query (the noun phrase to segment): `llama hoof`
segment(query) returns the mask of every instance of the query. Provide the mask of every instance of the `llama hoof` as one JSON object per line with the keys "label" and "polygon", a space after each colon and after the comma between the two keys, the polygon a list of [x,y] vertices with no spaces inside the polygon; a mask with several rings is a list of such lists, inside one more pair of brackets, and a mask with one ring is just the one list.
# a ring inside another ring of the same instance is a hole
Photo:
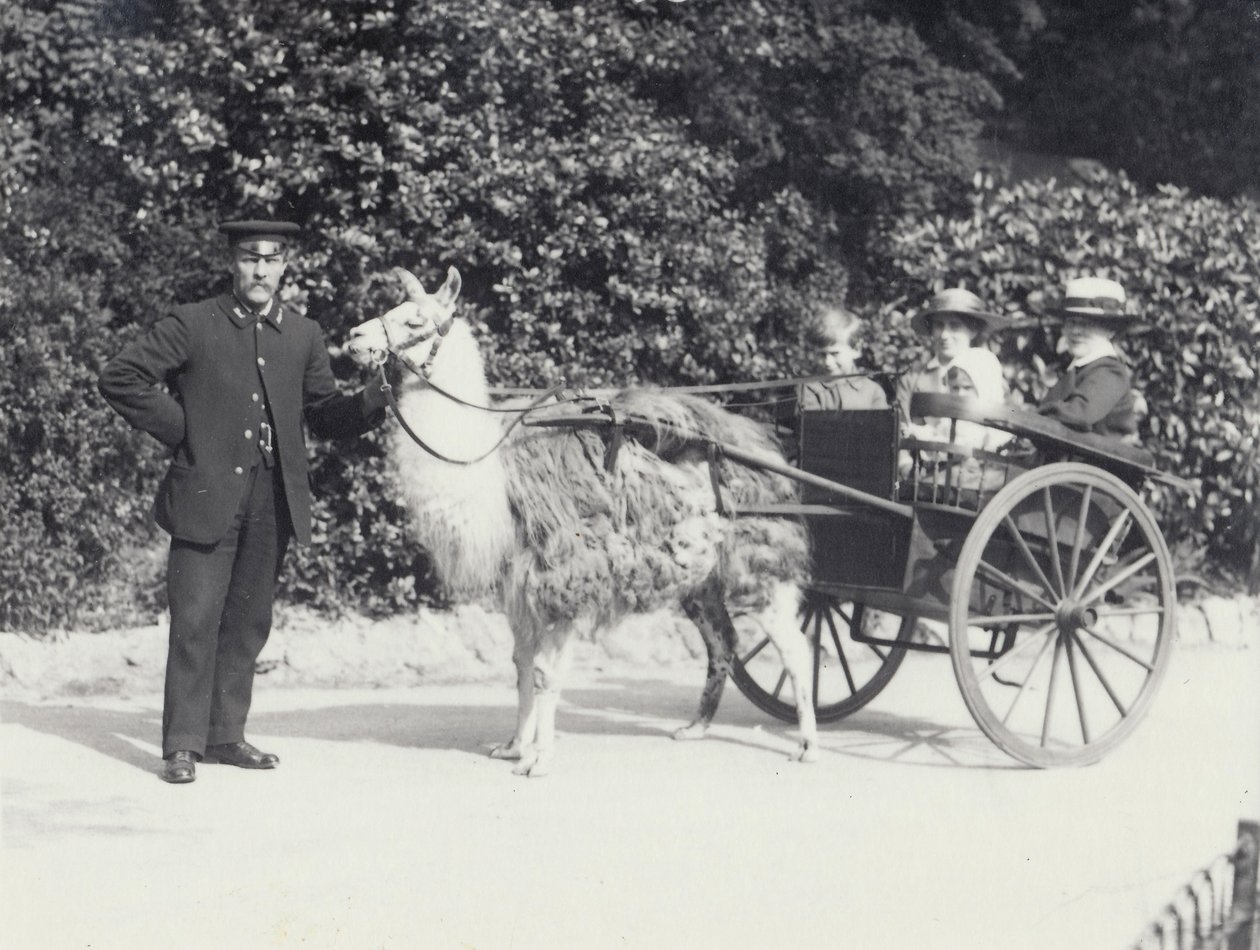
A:
{"label": "llama hoof", "polygon": [[525,774],[530,778],[536,778],[543,777],[550,774],[551,770],[551,760],[550,756],[539,756],[531,766],[521,774]]}
{"label": "llama hoof", "polygon": [[672,735],[675,740],[694,740],[703,738],[707,732],[707,725],[699,722],[693,722],[686,726],[675,730]]}
{"label": "llama hoof", "polygon": [[513,774],[526,776],[530,775],[539,758],[537,750],[528,748],[522,748],[517,750],[517,754],[515,758],[520,759],[518,763],[513,769]]}
{"label": "llama hoof", "polygon": [[813,763],[818,761],[817,747],[813,744],[805,745],[803,744],[796,750],[790,758],[794,761],[805,763]]}
{"label": "llama hoof", "polygon": [[492,748],[489,754],[491,758],[509,760],[516,760],[521,758],[521,753],[519,745],[514,740],[496,746]]}

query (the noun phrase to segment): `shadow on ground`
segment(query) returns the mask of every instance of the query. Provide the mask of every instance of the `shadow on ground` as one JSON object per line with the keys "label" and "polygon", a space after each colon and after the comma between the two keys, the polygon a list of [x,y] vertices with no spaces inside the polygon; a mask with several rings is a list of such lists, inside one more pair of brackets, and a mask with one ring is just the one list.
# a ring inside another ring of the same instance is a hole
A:
{"label": "shadow on ground", "polygon": [[[340,742],[372,742],[405,748],[455,750],[481,756],[492,746],[509,739],[515,728],[515,709],[506,705],[465,705],[385,702],[320,706],[315,708],[256,712],[250,717],[249,734]],[[1016,766],[975,729],[949,726],[918,717],[863,710],[844,721],[820,727],[820,749],[829,754],[922,767],[1004,768]],[[557,725],[562,734],[667,738],[673,730],[692,719],[700,687],[647,678],[611,678],[565,691]],[[145,749],[160,744],[160,709],[148,708],[117,710],[77,701],[75,705],[31,704],[12,700],[0,702],[2,720],[73,742],[151,774],[156,770],[155,756]],[[767,736],[794,743],[796,725],[775,720],[750,705],[730,686],[707,741],[767,750]]]}

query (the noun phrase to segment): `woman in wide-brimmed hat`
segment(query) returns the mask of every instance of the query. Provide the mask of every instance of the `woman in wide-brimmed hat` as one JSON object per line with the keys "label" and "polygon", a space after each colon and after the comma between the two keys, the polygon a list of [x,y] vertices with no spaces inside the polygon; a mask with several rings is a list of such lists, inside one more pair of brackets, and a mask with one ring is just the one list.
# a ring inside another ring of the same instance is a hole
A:
{"label": "woman in wide-brimmed hat", "polygon": [[1075,429],[1101,434],[1132,438],[1136,433],[1135,397],[1132,389],[1130,373],[1115,345],[1114,338],[1138,325],[1139,317],[1127,310],[1124,288],[1115,280],[1089,276],[1067,281],[1063,302],[1050,313],[1063,321],[1062,339],[1072,359],[1061,377],[1039,403],[1038,412]]}
{"label": "woman in wide-brimmed hat", "polygon": [[1005,327],[1006,319],[989,311],[977,295],[963,288],[950,288],[935,294],[927,306],[911,319],[911,326],[918,334],[931,337],[932,355],[921,368],[901,376],[897,391],[897,400],[901,409],[903,428],[912,422],[923,423],[921,419],[912,420],[909,415],[910,396],[916,392],[945,393],[949,391],[946,376],[949,366],[960,353],[982,341],[989,334]]}
{"label": "woman in wide-brimmed hat", "polygon": [[[988,310],[977,295],[963,288],[951,288],[936,293],[923,310],[912,318],[911,327],[920,335],[931,336],[932,355],[923,367],[899,377],[896,396],[901,416],[901,428],[905,435],[928,441],[944,441],[948,439],[948,420],[910,416],[909,408],[911,397],[916,392],[949,393],[947,373],[954,360],[980,342],[990,333],[1005,328],[1006,319]],[[914,463],[908,451],[899,452],[898,470],[902,477],[907,476]]]}

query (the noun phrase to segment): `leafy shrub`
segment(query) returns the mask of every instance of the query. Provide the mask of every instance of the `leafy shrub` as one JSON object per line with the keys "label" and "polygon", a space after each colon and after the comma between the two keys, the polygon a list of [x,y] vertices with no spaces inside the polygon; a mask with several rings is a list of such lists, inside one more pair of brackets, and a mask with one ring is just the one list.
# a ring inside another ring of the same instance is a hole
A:
{"label": "leafy shrub", "polygon": [[[24,0],[0,8],[7,81],[0,89],[0,192],[9,213],[0,254],[14,276],[2,346],[32,356],[4,394],[11,439],[41,412],[31,399],[77,406],[83,428],[5,462],[10,588],[23,591],[5,623],[65,610],[58,578],[101,575],[132,582],[117,557],[128,537],[153,545],[145,517],[162,460],[157,446],[110,416],[89,385],[99,364],[175,301],[197,299],[223,286],[213,226],[217,218],[276,211],[300,220],[312,237],[291,269],[286,291],[338,342],[349,326],[398,299],[381,274],[402,263],[431,283],[452,262],[465,273],[465,310],[485,341],[491,377],[509,384],[684,383],[772,377],[806,367],[805,330],[821,302],[842,298],[880,216],[950,207],[972,159],[971,138],[996,99],[987,83],[934,61],[911,32],[847,6],[769,0],[753,6],[704,0],[684,4],[466,3],[398,4],[364,0],[314,6],[293,1],[195,0],[179,4]],[[423,553],[411,544],[385,482],[379,435],[333,451],[315,446],[318,545],[289,557],[282,594],[327,607],[352,604],[382,611],[434,596]],[[50,521],[30,494],[54,488],[59,499]],[[48,325],[46,344],[17,326]],[[336,370],[353,386],[355,373],[340,359]],[[24,221],[40,234],[31,249]]]}
{"label": "leafy shrub", "polygon": [[[1097,173],[1083,183],[1031,182],[1003,188],[977,177],[969,216],[904,221],[888,235],[884,260],[888,286],[923,288],[913,308],[934,288],[962,284],[993,306],[1026,317],[1040,317],[1061,293],[1065,280],[1090,273],[1119,280],[1150,331],[1121,342],[1148,408],[1140,423],[1140,437],[1164,471],[1192,480],[1197,492],[1190,498],[1157,486],[1150,491],[1162,526],[1184,567],[1193,567],[1206,556],[1233,573],[1251,571],[1255,583],[1260,522],[1256,499],[1260,488],[1260,394],[1254,361],[1260,336],[1260,209],[1251,201],[1196,197],[1176,187],[1140,190],[1122,174]],[[1002,355],[1014,371],[1013,388],[1030,403],[1037,402],[1057,374],[1056,329],[1033,320],[1003,341]],[[903,364],[922,347],[910,339],[904,313],[878,320],[875,347],[878,357]]]}
{"label": "leafy shrub", "polygon": [[0,470],[0,628],[44,629],[54,625],[128,622],[153,609],[160,599],[158,569],[150,548],[158,541],[146,518],[158,456],[147,440],[127,431],[96,396],[96,377],[105,356],[121,343],[108,326],[112,293],[107,277],[126,256],[117,239],[89,219],[99,210],[99,196],[51,191],[18,195],[8,202],[0,227],[0,360],[7,369],[0,376],[0,431],[5,445]]}

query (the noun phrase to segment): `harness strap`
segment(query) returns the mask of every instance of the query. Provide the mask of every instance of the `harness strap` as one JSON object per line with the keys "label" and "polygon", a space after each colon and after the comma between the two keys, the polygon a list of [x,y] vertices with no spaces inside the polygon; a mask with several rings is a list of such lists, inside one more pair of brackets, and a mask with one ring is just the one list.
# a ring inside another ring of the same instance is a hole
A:
{"label": "harness strap", "polygon": [[[809,383],[861,378],[874,379],[897,376],[897,374],[885,371],[873,371],[841,374],[830,373],[782,378],[777,380],[705,385],[658,387],[662,392],[692,394],[715,394],[735,392],[750,392],[788,388]],[[523,387],[491,387],[492,394],[498,396],[529,396],[541,390]],[[582,390],[591,398],[618,392],[621,388],[601,388]]]}
{"label": "harness strap", "polygon": [[608,414],[611,431],[606,447],[603,461],[605,471],[610,473],[615,470],[617,458],[624,441],[624,423],[619,419],[615,410],[611,405],[604,405],[603,410]]}
{"label": "harness strap", "polygon": [[719,474],[719,464],[723,454],[721,446],[715,442],[709,442],[707,446],[707,455],[711,482],[714,493],[717,514],[723,517],[728,517],[731,513],[729,508],[724,502]]}
{"label": "harness strap", "polygon": [[[437,351],[445,331],[437,327],[423,330],[395,345],[390,335],[389,324],[384,316],[378,316],[385,337],[387,349],[386,359],[391,353],[406,367],[418,376],[424,378],[424,367],[429,365]],[[418,365],[404,352],[408,349],[433,337],[438,334],[439,339],[432,348],[423,366]],[[449,330],[450,320],[444,326]]]}
{"label": "harness strap", "polygon": [[381,390],[385,395],[387,403],[392,413],[406,434],[423,450],[434,457],[450,464],[464,466],[474,464],[485,459],[497,451],[528,413],[547,400],[562,387],[558,386],[553,388],[522,410],[515,410],[518,414],[491,447],[481,454],[471,459],[456,459],[439,452],[422,439],[409,425],[402,414],[382,364],[381,369]]}

